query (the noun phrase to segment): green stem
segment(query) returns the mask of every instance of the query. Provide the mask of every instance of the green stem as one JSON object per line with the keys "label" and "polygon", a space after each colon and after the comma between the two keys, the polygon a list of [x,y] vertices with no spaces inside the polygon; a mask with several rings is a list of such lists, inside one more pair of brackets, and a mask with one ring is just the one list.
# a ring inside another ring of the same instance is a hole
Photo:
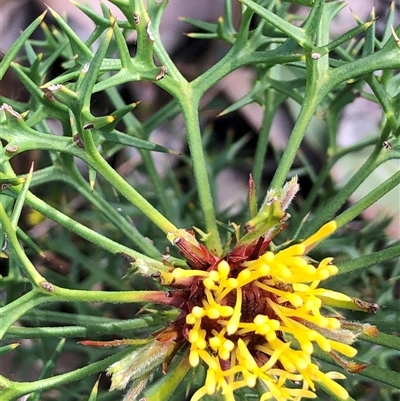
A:
{"label": "green stem", "polygon": [[12,226],[12,224],[5,211],[2,203],[0,201],[0,219],[1,225],[7,237],[8,244],[7,246],[7,250],[11,258],[15,258],[18,262],[19,265],[32,283],[38,287],[39,283],[45,280],[32,265],[19,243],[17,236],[16,231]]}
{"label": "green stem", "polygon": [[[146,260],[152,260],[147,256],[120,244],[94,231],[82,224],[72,219],[46,203],[32,193],[28,192],[26,196],[26,204],[43,215],[60,224],[70,231],[75,233],[81,237],[113,254],[122,254],[127,255],[135,259],[142,258]],[[18,194],[18,188],[13,186],[11,194]]]}
{"label": "green stem", "polygon": [[83,338],[97,337],[109,334],[117,334],[127,331],[142,330],[150,327],[153,331],[155,326],[156,328],[166,321],[156,316],[146,316],[142,318],[119,321],[113,321],[108,323],[90,324],[83,326],[73,326],[51,327],[41,326],[39,332],[37,328],[23,327],[17,327],[13,326],[9,328],[6,334],[6,338],[22,338],[26,339],[49,338],[61,337],[66,338],[68,337]]}
{"label": "green stem", "polygon": [[0,328],[0,339],[6,333],[9,326],[17,320],[29,310],[45,302],[91,302],[114,303],[146,303],[151,302],[166,305],[173,305],[174,301],[172,297],[168,297],[163,291],[93,291],[65,289],[51,284],[52,283],[45,282],[47,286],[34,289],[11,303],[0,309],[2,320],[2,324]]}
{"label": "green stem", "polygon": [[400,244],[397,244],[376,252],[371,253],[373,254],[364,255],[355,259],[351,259],[337,264],[339,271],[337,275],[345,274],[349,273],[374,265],[396,258],[400,256]]}
{"label": "green stem", "polygon": [[324,81],[319,89],[324,93],[328,93],[339,84],[348,80],[370,73],[381,70],[398,69],[400,68],[399,50],[395,44],[394,48],[390,48],[387,43],[382,50],[367,56],[358,59],[352,62],[345,63],[337,68],[330,70],[327,77]]}
{"label": "green stem", "polygon": [[329,202],[330,203],[324,205],[322,210],[317,213],[315,218],[307,224],[301,235],[306,237],[317,231],[318,228],[325,222],[332,218],[335,213],[348,199],[361,184],[372,172],[380,163],[376,161],[382,148],[377,146],[376,146],[371,154],[360,169],[354,174],[346,184]]}
{"label": "green stem", "polygon": [[[53,310],[36,309],[38,310],[31,310],[21,319],[28,322],[33,320],[37,323],[50,324],[54,327],[54,325],[81,326],[94,326],[100,324],[118,323],[125,324],[125,322],[129,322],[129,320],[122,320],[99,316],[95,316],[84,314],[73,314],[65,312],[51,311]],[[148,320],[148,319],[152,320],[157,317],[163,316],[163,318],[170,320],[174,318],[176,313],[175,311],[168,310],[164,311],[158,311],[157,316],[151,315],[144,316],[139,319],[137,318],[131,320],[139,321],[141,319]]]}
{"label": "green stem", "polygon": [[222,59],[196,79],[190,83],[194,91],[196,91],[200,97],[201,96],[218,82],[233,71],[241,67],[249,65],[253,66],[257,64],[263,64],[264,69],[280,64],[284,64],[305,59],[304,55],[290,54],[282,53],[281,45],[278,49],[263,51],[252,51],[250,47],[239,48],[236,43],[232,48]]}
{"label": "green stem", "polygon": [[[126,237],[131,239],[135,245],[149,256],[155,258],[160,258],[160,253],[155,246],[148,241],[140,232],[119,213],[95,190],[91,190],[89,185],[79,172],[72,158],[63,158],[66,162],[66,168],[69,174],[59,174],[59,178],[65,182],[71,185],[95,206],[100,210],[107,219],[124,233]],[[51,176],[47,182],[51,180],[53,176]]]}
{"label": "green stem", "polygon": [[188,137],[188,141],[200,202],[203,213],[205,223],[205,227],[208,235],[205,241],[209,250],[215,255],[222,255],[222,246],[217,226],[216,218],[206,164],[201,137],[200,126],[198,111],[199,99],[196,93],[188,85],[185,90],[181,89],[184,97],[179,98],[186,127]]}
{"label": "green stem", "polygon": [[338,228],[342,227],[355,218],[361,213],[380,199],[387,193],[396,187],[400,184],[400,171],[398,171],[369,193],[356,203],[341,214],[335,219],[338,225]]}
{"label": "green stem", "polygon": [[382,86],[378,81],[376,77],[372,73],[366,81],[371,89],[375,95],[381,106],[383,111],[393,130],[395,130],[398,128],[397,115],[396,117],[397,112],[392,105],[392,99]]}
{"label": "green stem", "polygon": [[[33,306],[30,304],[32,300],[35,300],[35,293],[37,296],[37,291],[38,290],[34,289],[24,294],[10,303],[0,308],[0,310],[2,317],[3,317],[15,310],[19,309],[24,310],[23,314]],[[38,304],[34,303],[33,305],[35,306]],[[26,305],[31,305],[29,306]],[[3,319],[2,322],[3,324]]]}
{"label": "green stem", "polygon": [[[165,188],[163,184],[163,180],[156,170],[153,158],[151,153],[142,149],[138,149],[151,183],[153,186],[158,200],[166,217],[168,218],[173,215],[171,203],[165,195]],[[128,129],[128,133],[132,133],[136,136],[142,139],[148,140],[149,132],[147,132],[143,129],[143,125],[134,117],[132,113],[128,113],[123,118],[124,123]],[[107,93],[112,101],[117,110],[127,106],[121,95],[114,86],[108,89],[107,88]]]}
{"label": "green stem", "polygon": [[182,86],[187,85],[187,80],[183,76],[179,70],[175,65],[166,51],[164,47],[161,42],[161,39],[157,31],[157,35],[154,45],[154,52],[162,64],[167,67],[167,71],[168,75],[172,77],[175,81],[177,85]]}
{"label": "green stem", "polygon": [[319,79],[318,74],[318,68],[315,61],[309,55],[307,58],[307,83],[303,102],[299,114],[285,150],[279,163],[277,170],[271,183],[269,188],[281,188],[285,182],[298,150],[305,134],[310,121],[313,116],[318,105],[323,95],[317,85]]}
{"label": "green stem", "polygon": [[397,336],[387,334],[383,333],[380,332],[378,336],[377,337],[369,336],[364,334],[360,335],[360,339],[368,342],[381,345],[385,347],[399,351],[400,351],[400,338]]}
{"label": "green stem", "polygon": [[132,347],[122,351],[100,361],[91,364],[82,368],[69,372],[48,378],[32,382],[18,382],[4,381],[5,387],[0,392],[0,398],[3,400],[15,400],[19,397],[37,391],[43,391],[52,388],[61,386],[100,372],[105,370],[112,364],[120,360],[132,351]]}
{"label": "green stem", "polygon": [[255,51],[258,46],[257,41],[257,37],[253,37],[249,39],[249,26],[253,16],[253,12],[247,9],[242,18],[241,25],[236,37],[236,40],[233,46],[223,58],[206,71],[200,76],[190,83],[193,89],[200,97],[208,90],[223,78],[238,68],[248,65],[253,66],[261,63],[264,70],[279,64],[284,64],[305,59],[303,54],[294,54],[293,46],[288,46],[284,44],[273,50],[259,51]]}
{"label": "green stem", "polygon": [[142,303],[153,302],[158,304],[169,305],[173,304],[174,300],[173,297],[168,297],[164,291],[103,291],[77,290],[67,289],[50,284],[52,287],[50,293],[54,302],[60,301],[71,302],[90,302],[113,303]]}
{"label": "green stem", "polygon": [[92,166],[113,186],[130,202],[135,206],[165,233],[174,232],[178,229],[133,188],[105,161],[98,151],[92,137],[90,130],[83,130],[83,136],[86,150]]}
{"label": "green stem", "polygon": [[1,322],[0,329],[0,338],[2,338],[7,331],[10,326],[22,316],[31,309],[36,307],[41,304],[49,300],[49,297],[45,294],[40,293],[38,289],[34,289],[23,295],[14,301],[6,305],[0,309]]}
{"label": "green stem", "polygon": [[56,286],[46,281],[37,271],[34,266],[25,254],[18,241],[15,243],[12,232],[7,231],[8,226],[3,223],[3,226],[13,247],[12,251],[27,275],[31,279],[32,284],[36,286],[35,290],[42,294],[51,295],[53,301],[80,302],[99,302],[122,303],[149,302],[160,303],[166,305],[172,305],[174,301],[173,297],[169,297],[164,291],[93,291],[66,289]]}
{"label": "green stem", "polygon": [[341,158],[346,155],[360,150],[368,146],[374,145],[377,141],[377,137],[373,137],[363,141],[361,141],[351,146],[344,148],[340,150],[325,162],[321,170],[318,175],[317,179],[313,185],[311,190],[307,196],[306,200],[302,203],[301,208],[298,215],[301,221],[311,209],[320,191],[323,191],[323,186],[331,171],[332,166]]}

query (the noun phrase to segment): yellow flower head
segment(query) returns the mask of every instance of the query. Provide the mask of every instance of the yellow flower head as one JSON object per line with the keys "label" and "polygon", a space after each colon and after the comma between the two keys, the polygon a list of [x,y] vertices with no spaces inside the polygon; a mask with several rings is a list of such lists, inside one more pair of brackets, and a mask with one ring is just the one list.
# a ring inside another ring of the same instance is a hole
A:
{"label": "yellow flower head", "polygon": [[[357,354],[352,345],[358,335],[364,331],[374,333],[373,327],[347,322],[336,315],[325,315],[324,306],[353,304],[363,310],[376,311],[379,306],[352,299],[343,294],[319,287],[320,283],[339,272],[330,256],[317,263],[306,255],[309,251],[337,229],[336,222],[332,221],[326,224],[316,233],[302,242],[278,251],[269,248],[271,241],[286,225],[289,215],[286,210],[298,189],[297,179],[293,179],[280,190],[270,191],[260,209],[244,226],[244,234],[241,239],[237,225],[235,245],[222,257],[214,255],[202,244],[197,241],[192,231],[181,229],[167,236],[188,264],[186,269],[172,266],[168,271],[164,269],[151,275],[170,290],[146,299],[179,308],[181,312],[174,322],[155,334],[153,347],[129,361],[123,370],[118,364],[109,372],[118,379],[129,373],[135,394],[140,392],[148,378],[138,374],[136,365],[141,363],[146,371],[151,355],[150,349],[163,358],[163,372],[181,346],[189,345],[189,353],[183,362],[195,368],[200,364],[207,366],[205,384],[192,395],[191,401],[199,401],[204,395],[222,394],[226,401],[234,401],[235,390],[258,387],[262,389],[261,401],[300,401],[304,398],[316,398],[316,385],[320,385],[344,400],[349,394],[336,380],[346,378],[340,372],[322,372],[312,358],[316,347],[329,354],[342,366],[353,373],[361,370],[366,366],[346,361]],[[145,270],[137,263],[138,269],[145,275],[149,269]]]}
{"label": "yellow flower head", "polygon": [[[315,383],[321,382],[342,399],[349,397],[347,391],[333,380],[344,376],[336,372],[323,373],[311,359],[315,343],[325,352],[337,351],[347,357],[353,357],[357,351],[350,345],[357,336],[348,330],[342,330],[339,318],[324,316],[321,309],[327,299],[351,301],[348,296],[318,287],[320,282],[337,273],[337,267],[331,263],[333,258],[326,258],[316,265],[306,255],[306,251],[335,231],[336,223],[332,221],[323,226],[316,234],[299,244],[293,245],[276,253],[267,251],[256,259],[237,263],[230,263],[224,259],[217,262],[208,270],[185,270],[178,267],[172,271],[172,283],[193,278],[191,298],[185,319],[184,333],[190,345],[189,362],[195,368],[202,360],[208,368],[205,385],[194,394],[192,401],[198,401],[202,396],[220,391],[227,401],[234,401],[234,390],[245,387],[255,387],[258,381],[265,390],[260,400],[300,400],[304,398],[315,398]],[[347,343],[336,340],[345,338]],[[288,384],[296,381],[296,386]]]}

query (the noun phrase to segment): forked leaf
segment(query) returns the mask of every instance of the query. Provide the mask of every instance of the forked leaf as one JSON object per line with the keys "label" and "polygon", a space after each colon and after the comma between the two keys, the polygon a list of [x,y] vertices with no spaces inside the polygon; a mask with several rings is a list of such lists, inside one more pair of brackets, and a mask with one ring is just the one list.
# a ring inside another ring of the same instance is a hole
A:
{"label": "forked leaf", "polygon": [[130,69],[134,69],[127,43],[116,20],[112,17],[110,17],[113,30],[114,37],[115,39],[115,43],[117,47],[122,68]]}
{"label": "forked leaf", "polygon": [[[0,109],[0,138],[5,140],[9,143],[4,149],[0,149],[0,163],[10,160],[15,155],[31,149],[40,149],[55,150],[71,154],[85,160],[87,159],[85,152],[82,149],[75,145],[71,138],[67,137],[59,137],[54,142],[54,136],[49,134],[42,133],[27,126],[26,122],[8,105],[3,105]],[[18,137],[15,136],[14,132],[19,132]]]}
{"label": "forked leaf", "polygon": [[363,32],[367,31],[370,27],[374,25],[375,20],[372,20],[358,26],[352,29],[331,42],[327,45],[323,47],[324,50],[325,48],[328,52],[345,43],[355,36],[358,35]]}
{"label": "forked leaf", "polygon": [[101,27],[105,30],[109,27],[110,23],[109,19],[104,17],[100,15],[92,8],[86,4],[73,0],[71,0],[71,3],[80,10],[95,23],[96,27]]}
{"label": "forked leaf", "polygon": [[129,113],[134,109],[139,102],[135,102],[137,103],[128,104],[124,106],[120,107],[114,112],[110,115],[98,117],[93,116],[90,112],[86,110],[82,112],[84,119],[87,123],[92,124],[94,129],[106,128],[102,130],[108,132],[109,132],[115,129],[116,125]]}
{"label": "forked leaf", "polygon": [[241,0],[239,1],[245,5],[280,31],[286,34],[296,42],[302,47],[311,49],[313,47],[313,43],[303,29],[295,26],[281,18],[277,15],[258,4],[252,0]]}
{"label": "forked leaf", "polygon": [[[82,108],[89,110],[91,100],[91,96],[93,92],[93,88],[98,78],[98,76],[103,60],[106,55],[113,33],[112,28],[110,28],[102,39],[99,47],[96,52],[94,56],[89,62],[87,71],[81,83],[81,84],[77,90],[77,94],[80,100],[79,102],[82,106]],[[112,22],[115,23],[115,20]]]}
{"label": "forked leaf", "polygon": [[88,62],[94,57],[92,52],[79,37],[76,33],[60,15],[56,11],[49,7],[48,8],[49,10],[58,24],[69,40],[71,47],[78,57],[77,59],[79,64],[83,65],[84,63]]}

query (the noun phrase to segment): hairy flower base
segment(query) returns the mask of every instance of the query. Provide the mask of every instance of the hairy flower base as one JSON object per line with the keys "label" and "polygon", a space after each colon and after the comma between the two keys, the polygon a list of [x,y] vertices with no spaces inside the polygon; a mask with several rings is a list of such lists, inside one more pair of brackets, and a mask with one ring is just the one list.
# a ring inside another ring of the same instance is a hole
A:
{"label": "hairy flower base", "polygon": [[233,265],[223,259],[208,271],[175,269],[172,273],[175,282],[195,279],[196,295],[192,297],[193,305],[186,317],[186,337],[191,345],[189,359],[191,366],[196,367],[202,360],[208,367],[205,385],[194,394],[192,401],[198,401],[202,396],[220,391],[228,401],[234,400],[234,390],[245,387],[255,387],[258,380],[265,389],[260,401],[274,399],[281,401],[315,398],[315,383],[321,382],[342,399],[349,397],[347,391],[333,380],[345,377],[337,372],[322,373],[311,357],[316,343],[325,352],[335,351],[352,358],[357,352],[350,344],[355,340],[356,333],[342,329],[339,318],[324,316],[321,312],[323,299],[350,300],[348,296],[318,287],[319,283],[337,273],[337,267],[331,264],[332,258],[326,258],[315,266],[305,254],[308,249],[336,230],[336,223],[330,222],[303,243],[294,245],[276,253],[268,251],[257,259]]}

